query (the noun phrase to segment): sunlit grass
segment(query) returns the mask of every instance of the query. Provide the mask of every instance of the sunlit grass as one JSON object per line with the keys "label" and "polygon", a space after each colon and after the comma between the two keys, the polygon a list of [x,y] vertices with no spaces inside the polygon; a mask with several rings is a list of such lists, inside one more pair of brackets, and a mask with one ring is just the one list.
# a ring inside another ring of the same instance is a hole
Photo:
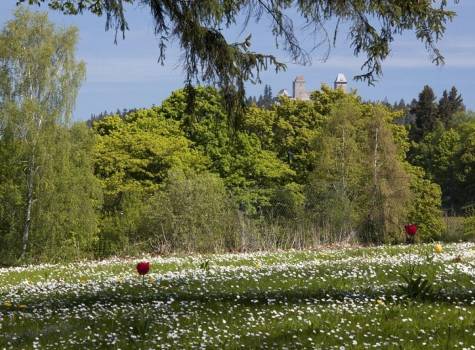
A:
{"label": "sunlit grass", "polygon": [[[475,246],[471,244],[445,245],[442,253],[434,253],[434,245],[330,248],[307,251],[199,256],[147,257],[153,267],[144,284],[135,271],[135,265],[140,259],[118,259],[62,265],[40,265],[0,270],[0,348],[116,348],[124,349],[157,348],[270,348],[286,348],[363,349],[371,348],[416,349],[434,348],[447,349],[475,349]],[[402,277],[414,265],[417,273],[432,282],[431,294],[409,299],[404,293]]]}

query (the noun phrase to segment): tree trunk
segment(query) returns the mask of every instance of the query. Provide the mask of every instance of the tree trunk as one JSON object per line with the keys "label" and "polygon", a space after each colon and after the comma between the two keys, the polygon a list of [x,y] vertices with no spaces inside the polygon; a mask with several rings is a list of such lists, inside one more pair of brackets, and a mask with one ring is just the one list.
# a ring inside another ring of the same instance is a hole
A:
{"label": "tree trunk", "polygon": [[373,168],[373,178],[374,186],[377,187],[378,175],[377,169],[378,165],[378,145],[379,127],[377,127],[375,131],[375,140],[374,149]]}
{"label": "tree trunk", "polygon": [[35,168],[35,156],[33,155],[29,163],[27,179],[27,203],[25,211],[25,218],[23,231],[22,242],[22,248],[21,259],[25,256],[28,245],[29,237],[31,222],[31,214],[33,202],[33,196]]}
{"label": "tree trunk", "polygon": [[[374,141],[373,167],[373,197],[372,220],[373,222],[371,223],[375,232],[372,234],[380,235],[384,236],[384,232],[380,232],[383,230],[384,224],[382,221],[381,213],[385,210],[382,208],[381,195],[380,188],[378,182],[378,159],[379,137],[379,126],[376,126],[375,130]],[[382,242],[384,238],[375,236],[374,238],[378,241],[378,243]]]}

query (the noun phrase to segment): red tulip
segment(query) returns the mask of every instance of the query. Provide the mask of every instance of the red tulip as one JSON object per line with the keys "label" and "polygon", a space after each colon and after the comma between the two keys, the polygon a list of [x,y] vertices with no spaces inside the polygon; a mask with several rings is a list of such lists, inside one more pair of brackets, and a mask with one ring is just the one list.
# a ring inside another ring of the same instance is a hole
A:
{"label": "red tulip", "polygon": [[147,274],[149,272],[150,268],[150,263],[147,261],[141,261],[143,262],[139,262],[136,267],[138,273],[143,276]]}
{"label": "red tulip", "polygon": [[407,235],[412,236],[414,236],[417,232],[417,225],[415,224],[408,224],[410,225],[405,225],[405,230]]}

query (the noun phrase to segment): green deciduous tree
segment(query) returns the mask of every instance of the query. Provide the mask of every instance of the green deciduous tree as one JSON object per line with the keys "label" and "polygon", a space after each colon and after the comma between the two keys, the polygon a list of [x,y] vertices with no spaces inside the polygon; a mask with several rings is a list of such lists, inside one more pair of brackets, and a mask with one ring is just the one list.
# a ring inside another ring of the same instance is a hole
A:
{"label": "green deciduous tree", "polygon": [[423,178],[423,171],[408,164],[405,155],[409,145],[406,129],[401,125],[395,124],[394,120],[400,116],[400,112],[392,112],[382,105],[364,104],[353,97],[348,96],[335,105],[324,123],[320,134],[315,139],[315,147],[316,155],[314,169],[308,179],[306,198],[308,208],[312,211],[320,229],[332,231],[332,235],[337,241],[343,238],[356,237],[363,241],[376,243],[401,241],[403,237],[403,225],[412,220],[421,225],[424,239],[431,239],[441,234],[440,189],[429,181]]}
{"label": "green deciduous tree", "polygon": [[441,190],[439,185],[427,179],[424,170],[421,168],[412,166],[407,163],[407,171],[411,176],[411,191],[413,195],[408,206],[408,217],[407,222],[416,223],[418,227],[417,241],[431,241],[440,239],[444,231],[444,224],[442,220],[441,205]]}
{"label": "green deciduous tree", "polygon": [[180,171],[172,170],[166,180],[163,189],[150,198],[141,223],[139,240],[150,244],[154,250],[165,251],[210,252],[220,252],[234,249],[239,246],[237,212],[221,178],[217,175],[206,172],[197,173],[192,171]]}
{"label": "green deciduous tree", "polygon": [[434,131],[427,134],[421,139],[419,143],[413,145],[412,152],[412,163],[423,168],[430,179],[441,186],[443,194],[443,203],[445,208],[455,210],[455,204],[457,201],[457,164],[459,160],[461,142],[460,135],[456,129],[451,129],[445,130],[441,123]]}
{"label": "green deciduous tree", "polygon": [[[86,156],[90,142],[75,129],[68,131],[70,114],[75,101],[80,84],[84,77],[84,64],[75,60],[74,53],[77,37],[77,30],[73,28],[57,29],[48,20],[46,14],[33,14],[20,7],[15,14],[15,18],[7,23],[0,35],[0,132],[2,164],[2,180],[0,193],[7,199],[2,209],[2,220],[9,223],[1,236],[8,241],[9,253],[14,255],[19,252],[24,256],[30,249],[33,256],[43,254],[49,245],[58,251],[59,247],[73,246],[81,250],[86,239],[83,235],[90,236],[95,233],[94,204],[94,180],[90,175],[92,170]],[[76,160],[76,156],[84,157],[84,161]],[[82,225],[82,219],[88,224]],[[54,226],[49,228],[48,222]]]}
{"label": "green deciduous tree", "polygon": [[270,205],[270,201],[276,190],[296,174],[287,163],[278,158],[273,146],[272,131],[273,116],[272,112],[253,107],[243,116],[241,127],[237,129],[230,129],[223,99],[214,88],[196,88],[195,93],[195,107],[192,112],[187,110],[187,90],[178,90],[158,108],[167,117],[179,121],[187,136],[194,142],[194,146],[211,159],[211,165],[210,170],[220,175],[238,203],[250,213],[254,213]]}
{"label": "green deciduous tree", "polygon": [[315,170],[309,175],[307,189],[307,206],[314,212],[318,226],[330,230],[334,239],[338,241],[355,234],[364,214],[364,210],[361,205],[363,190],[363,181],[365,172],[364,165],[363,143],[364,135],[360,132],[362,120],[362,108],[348,99],[344,99],[336,106],[325,122],[321,135],[315,139],[315,150],[317,155],[314,165]]}
{"label": "green deciduous tree", "polygon": [[452,120],[452,125],[445,129],[443,124],[439,124],[432,132],[428,133],[417,143],[413,143],[411,151],[411,163],[421,167],[425,170],[428,178],[440,185],[442,190],[443,207],[452,214],[464,214],[464,208],[473,204],[475,193],[473,190],[473,169],[474,149],[472,140],[474,137],[474,121],[465,113],[455,114]]}
{"label": "green deciduous tree", "polygon": [[31,225],[33,234],[31,241],[30,254],[34,257],[44,260],[51,260],[70,259],[84,257],[92,257],[97,239],[99,219],[98,212],[102,202],[102,191],[98,180],[94,175],[94,166],[93,159],[94,139],[92,133],[83,122],[68,128],[58,126],[56,130],[47,134],[48,140],[41,146],[45,148],[38,159],[39,169],[39,180],[35,188],[35,201],[32,211],[32,221]]}
{"label": "green deciduous tree", "polygon": [[457,196],[461,208],[471,206],[471,207],[475,206],[475,119],[472,118],[464,123],[460,124],[458,128],[457,128],[460,135],[460,152],[456,155],[457,161],[457,165],[454,172],[455,174],[458,187]]}
{"label": "green deciduous tree", "polygon": [[148,197],[157,191],[166,179],[170,170],[202,170],[208,168],[209,160],[201,151],[192,148],[192,142],[187,138],[178,121],[166,118],[155,109],[144,109],[129,113],[122,118],[116,115],[109,116],[93,123],[93,127],[96,134],[96,143],[94,148],[95,166],[95,173],[101,183],[104,194],[104,202],[102,210],[101,229],[98,245],[98,253],[102,256],[129,249],[133,243],[137,241],[138,226],[142,219],[143,211],[147,209],[144,203]]}
{"label": "green deciduous tree", "polygon": [[404,165],[404,159],[401,155],[401,146],[397,142],[397,129],[402,129],[402,127],[392,124],[398,113],[390,113],[387,108],[376,105],[369,112],[365,127],[368,132],[368,141],[365,148],[366,160],[366,167],[371,173],[366,183],[365,194],[365,201],[368,205],[369,213],[364,223],[364,234],[368,235],[369,240],[376,242],[397,242],[400,238],[401,228],[407,220],[407,205],[412,197],[409,185],[410,176],[406,171]]}
{"label": "green deciduous tree", "polygon": [[186,138],[177,121],[165,118],[154,109],[145,109],[127,114],[123,119],[115,115],[107,117],[94,123],[94,129],[97,134],[97,141],[95,147],[95,155],[96,161],[95,168],[96,176],[101,179],[106,196],[117,197],[121,192],[136,191],[140,192],[145,191],[153,192],[165,179],[169,170],[173,168],[188,168],[201,169],[206,168],[208,160],[202,153],[192,148],[192,142]]}
{"label": "green deciduous tree", "polygon": [[275,107],[275,115],[272,128],[274,135],[273,146],[278,154],[280,159],[288,163],[291,168],[295,171],[297,175],[295,181],[302,185],[306,183],[308,175],[313,169],[314,162],[316,155],[314,148],[312,146],[316,137],[321,133],[322,125],[336,104],[344,98],[358,99],[355,95],[347,95],[340,89],[335,90],[323,85],[321,91],[314,92],[311,96],[311,102],[307,101],[293,100],[286,97],[281,97]]}

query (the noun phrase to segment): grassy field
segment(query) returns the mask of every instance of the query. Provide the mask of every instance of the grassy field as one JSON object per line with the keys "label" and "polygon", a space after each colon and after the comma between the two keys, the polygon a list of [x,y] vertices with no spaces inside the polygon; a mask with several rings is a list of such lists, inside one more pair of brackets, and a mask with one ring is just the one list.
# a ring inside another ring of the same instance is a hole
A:
{"label": "grassy field", "polygon": [[146,257],[153,266],[143,282],[135,270],[135,265],[140,259],[121,259],[60,265],[45,265],[0,269],[0,349],[46,348],[51,349],[235,349],[239,348],[276,349],[475,349],[475,244],[453,244],[445,246],[442,253],[434,253],[434,245],[394,246],[371,248],[323,248],[316,251],[158,258]]}

